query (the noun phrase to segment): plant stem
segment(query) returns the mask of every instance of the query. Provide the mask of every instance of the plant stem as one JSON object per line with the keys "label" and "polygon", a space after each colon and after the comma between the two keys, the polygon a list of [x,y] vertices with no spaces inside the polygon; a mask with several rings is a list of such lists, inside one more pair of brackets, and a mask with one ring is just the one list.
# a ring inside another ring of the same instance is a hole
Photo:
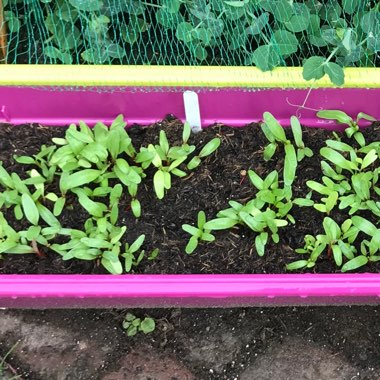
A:
{"label": "plant stem", "polygon": [[329,57],[326,59],[325,64],[329,62],[334,56],[339,49],[339,46],[337,46],[331,53]]}

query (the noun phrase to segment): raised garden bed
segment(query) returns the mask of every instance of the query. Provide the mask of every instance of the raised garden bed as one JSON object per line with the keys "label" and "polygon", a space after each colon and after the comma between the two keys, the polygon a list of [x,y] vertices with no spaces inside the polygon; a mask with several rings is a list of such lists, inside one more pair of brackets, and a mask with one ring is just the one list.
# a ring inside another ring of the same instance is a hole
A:
{"label": "raised garden bed", "polygon": [[[143,306],[200,305],[277,304],[341,302],[376,302],[378,287],[376,274],[344,275],[287,274],[283,275],[176,275],[171,276],[161,275],[129,275],[116,278],[105,275],[75,275],[1,276],[4,305],[12,306],[106,306],[139,305]],[[164,117],[167,112],[183,117],[182,93],[177,90],[172,92],[140,92],[124,86],[117,92],[84,88],[79,91],[59,91],[25,88],[4,88],[0,95],[4,121],[14,124],[36,122],[53,125],[64,125],[82,118],[91,124],[100,119],[108,122],[121,112],[125,113],[130,124],[136,122],[146,124]],[[183,216],[184,222],[190,223],[195,220],[197,211],[204,209],[209,218],[215,217],[215,211],[222,199],[235,192],[238,200],[250,191],[249,180],[242,177],[242,171],[253,167],[251,161],[260,162],[255,144],[245,149],[243,162],[237,159],[242,146],[246,147],[250,135],[262,149],[264,141],[258,129],[229,130],[224,127],[216,127],[194,137],[196,142],[217,135],[224,141],[225,150],[218,151],[215,156],[207,159],[187,182],[176,182],[163,202],[167,205],[168,213],[175,199],[177,184],[189,196],[193,218]],[[261,89],[257,91],[243,91],[236,87],[232,90],[204,91],[199,94],[202,117],[209,123],[217,121],[229,125],[240,125],[262,119],[262,113],[269,110],[283,122],[298,110],[290,104],[302,104],[309,90]],[[312,90],[306,107],[319,110],[322,93],[324,101],[323,108],[344,110],[353,115],[363,111],[379,119],[376,103],[379,90],[347,89],[325,89]],[[213,244],[204,247],[205,251],[185,258],[199,262],[199,266],[195,271],[184,269],[185,273],[264,273],[273,272],[272,260],[276,255],[271,246],[269,255],[264,257],[269,261],[268,268],[256,270],[242,264],[244,253],[239,254],[239,248],[233,260],[237,260],[228,269],[229,255],[213,250]],[[206,205],[210,200],[196,183],[197,178],[204,182],[204,189],[219,188],[213,175],[206,176],[207,171],[217,174],[214,165],[221,173],[223,184],[231,175],[231,188],[224,188],[219,198],[214,199],[212,207]],[[225,259],[226,270],[217,269],[209,271],[202,269],[202,257],[210,253],[208,265],[220,256]],[[330,125],[314,117],[316,111],[301,109],[301,122],[307,126]],[[29,141],[37,142],[39,128],[29,129],[23,127],[18,132],[19,136],[29,135],[24,141],[24,146],[31,145]],[[305,134],[305,140],[310,147],[315,143],[314,136],[329,133],[315,130]],[[166,251],[183,250],[176,254],[176,260],[180,260],[186,242],[179,242]],[[148,134],[154,139],[157,134],[151,130],[141,133],[136,130],[130,134],[144,140]],[[122,86],[122,80],[109,78],[102,83],[91,82],[93,85],[116,84]],[[171,234],[170,222],[164,210],[162,228]],[[302,237],[296,234],[292,236],[285,233],[285,239],[302,241]],[[225,78],[225,87],[236,84],[236,78]],[[21,97],[33,95],[30,102],[25,102],[19,107]],[[146,221],[152,217],[142,201],[142,214],[146,210]],[[82,106],[90,105],[89,109],[80,110],[75,103],[80,100]],[[80,269],[81,273],[93,273],[95,267]],[[170,132],[169,124],[178,123],[169,119],[163,125]],[[162,268],[157,264],[157,273],[165,273],[165,263]],[[214,108],[216,102],[224,99],[230,107],[226,107],[225,102]],[[199,198],[203,201],[202,207],[196,206],[194,201]],[[66,84],[75,84],[75,78],[66,78]],[[240,241],[242,229],[233,239]],[[252,246],[252,237],[248,234],[247,244]],[[157,263],[165,253],[162,247]],[[279,100],[273,107],[273,95]],[[256,265],[261,260],[251,256]],[[82,78],[82,83],[87,86],[90,82]],[[240,248],[250,257],[248,249]],[[33,77],[36,83],[42,78]],[[276,167],[277,160],[270,163]],[[151,229],[156,230],[160,227],[156,225]],[[52,285],[47,290],[45,283]],[[217,160],[219,153],[224,157]],[[310,159],[314,166],[319,164]],[[20,84],[24,78],[17,78]],[[284,262],[278,266],[284,268]],[[31,296],[39,298],[34,301]]]}

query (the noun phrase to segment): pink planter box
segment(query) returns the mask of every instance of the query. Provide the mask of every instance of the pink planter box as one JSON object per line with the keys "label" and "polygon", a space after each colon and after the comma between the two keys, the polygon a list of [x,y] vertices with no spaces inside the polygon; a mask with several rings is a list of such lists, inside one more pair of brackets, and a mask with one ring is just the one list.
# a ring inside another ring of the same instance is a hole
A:
{"label": "pink planter box", "polygon": [[[309,274],[285,274],[281,275],[123,275],[119,276],[105,275],[0,275],[0,307],[35,308],[94,307],[162,307],[179,306],[184,307],[282,305],[339,304],[378,303],[380,292],[380,274],[331,274],[327,275]],[[9,87],[0,87],[0,122],[18,124],[34,122],[49,125],[64,125],[81,120],[91,124],[99,120],[109,122],[122,112],[130,123],[148,124],[160,120],[169,113],[184,119],[184,108],[181,91],[169,92],[141,91],[127,87],[118,92],[106,91],[52,91],[45,88],[38,89]],[[199,93],[202,121],[205,126],[217,121],[233,126],[241,126],[250,122],[260,120],[264,111],[270,111],[286,126],[289,122],[290,116],[297,113],[297,108],[289,104],[302,104],[308,91],[303,89],[259,89],[252,91],[222,89],[215,91],[203,91]],[[316,109],[341,109],[353,116],[362,111],[380,119],[380,89],[318,89],[311,92],[307,106]],[[316,119],[314,111],[301,109],[298,114],[303,124],[313,127],[331,127],[332,123]]]}

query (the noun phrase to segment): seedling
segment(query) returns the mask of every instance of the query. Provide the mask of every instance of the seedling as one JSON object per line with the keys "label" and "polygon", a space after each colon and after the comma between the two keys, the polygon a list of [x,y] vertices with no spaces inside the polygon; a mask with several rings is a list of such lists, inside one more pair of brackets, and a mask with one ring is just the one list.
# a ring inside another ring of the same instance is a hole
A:
{"label": "seedling", "polygon": [[360,249],[362,255],[357,257],[346,264],[345,270],[353,270],[365,265],[369,262],[375,262],[380,260],[380,230],[374,224],[362,217],[358,216],[353,216],[352,219],[353,225],[361,232],[368,236],[369,236],[370,240],[366,240],[366,239],[361,242]]}
{"label": "seedling", "polygon": [[205,229],[204,226],[206,222],[206,214],[201,210],[198,214],[197,227],[192,226],[188,224],[183,224],[182,229],[192,235],[185,249],[186,254],[192,254],[197,247],[200,241],[211,242],[215,240],[215,236],[211,234],[211,230]]}
{"label": "seedling", "polygon": [[[157,145],[150,144],[147,148],[141,148],[136,157],[136,163],[140,163],[144,170],[148,168],[151,164],[157,168],[153,178],[154,189],[158,199],[163,199],[166,190],[171,189],[172,175],[183,177],[187,175],[185,171],[179,169],[179,166],[186,161],[190,154],[194,152],[195,146],[187,144],[190,136],[191,130],[189,123],[185,123],[182,138],[182,145],[178,146],[170,147],[165,131],[160,131],[159,144]],[[192,170],[201,164],[201,159],[210,155],[217,150],[220,145],[220,138],[214,138],[205,145],[197,156],[193,157],[187,165],[188,170]]]}
{"label": "seedling", "polygon": [[154,319],[149,317],[146,317],[142,320],[134,315],[130,313],[127,313],[122,325],[123,329],[126,330],[127,336],[134,336],[139,332],[143,332],[144,334],[148,334],[154,331],[156,326],[155,323]]}
{"label": "seedling", "polygon": [[264,121],[261,125],[262,130],[270,143],[264,148],[264,159],[267,161],[271,159],[275,153],[279,143],[283,144],[285,150],[284,173],[283,172],[284,183],[286,187],[290,187],[292,184],[295,178],[298,161],[300,161],[306,156],[310,157],[314,154],[309,148],[305,147],[302,137],[302,130],[298,120],[294,115],[291,119],[291,123],[292,131],[297,149],[297,153],[291,141],[287,139],[284,129],[281,126],[271,113],[266,112],[262,115]]}
{"label": "seedling", "polygon": [[348,126],[345,130],[346,135],[350,138],[354,138],[361,147],[365,146],[366,143],[363,135],[360,131],[359,124],[358,126],[359,121],[363,119],[369,121],[374,122],[377,120],[371,116],[367,114],[362,112],[358,113],[358,114],[355,120],[348,115],[344,112],[339,110],[323,110],[317,112],[317,116],[321,118],[330,120],[334,120],[341,124],[348,125]]}
{"label": "seedling", "polygon": [[348,261],[342,267],[342,271],[347,271],[351,261],[355,259],[356,248],[352,245],[357,237],[359,230],[356,226],[353,225],[353,221],[350,219],[345,220],[341,227],[332,219],[329,217],[325,217],[323,221],[323,226],[325,234],[318,235],[315,237],[311,235],[305,235],[305,246],[300,249],[296,249],[297,253],[310,255],[307,260],[299,260],[287,265],[287,270],[294,270],[304,268],[309,268],[313,267],[320,256],[327,248],[327,253],[328,257],[333,256],[335,263],[338,267],[342,266],[344,256]]}

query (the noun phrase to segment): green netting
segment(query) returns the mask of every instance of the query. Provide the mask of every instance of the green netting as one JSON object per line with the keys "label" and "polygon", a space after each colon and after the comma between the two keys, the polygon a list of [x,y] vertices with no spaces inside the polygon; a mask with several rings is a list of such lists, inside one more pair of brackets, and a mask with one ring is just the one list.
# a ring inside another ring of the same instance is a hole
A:
{"label": "green netting", "polygon": [[240,0],[234,1],[212,0],[148,0],[144,1],[126,0],[0,0],[3,4],[3,15],[0,14],[0,59],[3,51],[5,63],[54,64],[58,63],[71,64],[193,65],[213,65],[232,66],[255,65],[265,71],[277,66],[301,66],[309,58],[310,76],[317,77],[334,70],[339,66],[361,66],[370,67],[379,66],[380,38],[380,2],[363,0],[314,0],[304,1],[282,0]]}

